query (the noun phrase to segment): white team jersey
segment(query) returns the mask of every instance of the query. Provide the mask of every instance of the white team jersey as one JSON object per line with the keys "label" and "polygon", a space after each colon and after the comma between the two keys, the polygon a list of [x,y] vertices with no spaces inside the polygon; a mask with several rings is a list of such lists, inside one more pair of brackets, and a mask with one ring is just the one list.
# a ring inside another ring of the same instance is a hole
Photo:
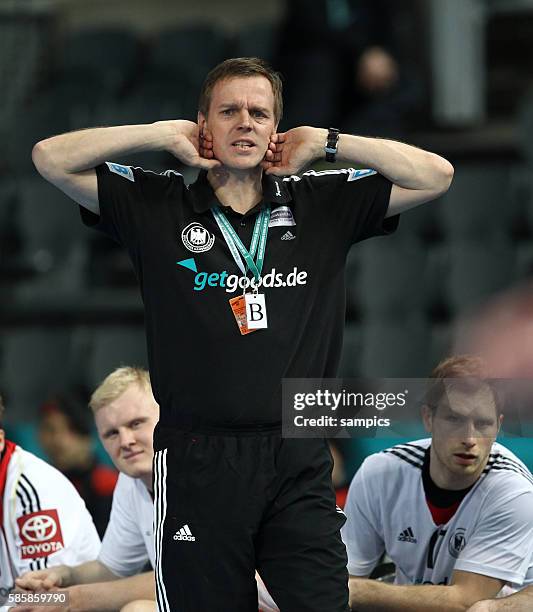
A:
{"label": "white team jersey", "polygon": [[[154,510],[153,501],[144,483],[139,480],[120,473],[114,492],[110,520],[104,536],[98,560],[118,576],[129,576],[140,572],[148,562],[155,568],[155,548],[153,523],[154,519]],[[278,610],[276,606],[258,575],[256,574],[257,583],[259,594],[259,607],[265,612],[274,612]]]}
{"label": "white team jersey", "polygon": [[97,558],[100,547],[100,542],[95,526],[83,500],[69,480],[56,469],[34,455],[6,441],[6,450],[14,449],[9,457],[5,452],[2,464],[2,481],[0,485],[0,493],[3,484],[1,527],[0,532],[0,610],[14,584],[15,578],[28,571],[42,569],[62,564],[75,565]]}
{"label": "white team jersey", "polygon": [[444,525],[436,525],[426,502],[422,479],[422,469],[425,452],[431,442],[430,438],[396,446],[370,456],[364,461],[351,483],[345,509],[347,520],[341,533],[348,552],[348,568],[350,575],[363,576],[369,575],[385,551],[396,566],[396,584],[449,584],[454,570],[462,570],[500,579],[516,587],[533,583],[533,477],[523,463],[509,450],[497,443],[492,446],[489,461],[481,477],[461,502],[454,516]]}
{"label": "white team jersey", "polygon": [[155,551],[153,521],[154,517],[153,501],[145,485],[141,479],[131,477],[120,473],[114,492],[110,519],[103,540],[98,560],[118,576],[129,576],[140,572],[148,561],[155,567]]}

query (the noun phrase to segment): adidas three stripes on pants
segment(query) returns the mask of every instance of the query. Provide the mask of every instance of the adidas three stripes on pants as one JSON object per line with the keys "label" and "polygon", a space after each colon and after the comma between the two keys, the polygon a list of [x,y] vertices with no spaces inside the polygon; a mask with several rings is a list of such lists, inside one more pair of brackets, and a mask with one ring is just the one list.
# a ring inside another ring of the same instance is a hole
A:
{"label": "adidas three stripes on pants", "polygon": [[345,520],[344,514],[337,510],[331,480],[332,459],[326,440],[283,439],[279,431],[202,434],[167,429],[158,432],[154,468],[156,575],[157,608],[159,612],[257,612],[256,568],[282,612],[348,612],[348,581],[346,551],[339,532]]}

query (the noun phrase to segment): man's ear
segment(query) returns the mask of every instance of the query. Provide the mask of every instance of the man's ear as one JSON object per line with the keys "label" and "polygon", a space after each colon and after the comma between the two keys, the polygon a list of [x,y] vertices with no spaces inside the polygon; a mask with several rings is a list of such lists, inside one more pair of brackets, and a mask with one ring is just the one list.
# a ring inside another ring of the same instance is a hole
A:
{"label": "man's ear", "polygon": [[198,111],[197,118],[197,123],[200,129],[200,133],[205,129],[207,120],[206,116],[200,111]]}
{"label": "man's ear", "polygon": [[3,452],[5,445],[5,433],[3,429],[0,429],[0,453]]}
{"label": "man's ear", "polygon": [[504,415],[502,414],[500,414],[498,420],[498,424],[497,435],[499,435],[502,424],[504,419]]}
{"label": "man's ear", "polygon": [[425,430],[429,433],[432,433],[432,429],[433,411],[428,405],[424,404],[421,410],[421,414]]}

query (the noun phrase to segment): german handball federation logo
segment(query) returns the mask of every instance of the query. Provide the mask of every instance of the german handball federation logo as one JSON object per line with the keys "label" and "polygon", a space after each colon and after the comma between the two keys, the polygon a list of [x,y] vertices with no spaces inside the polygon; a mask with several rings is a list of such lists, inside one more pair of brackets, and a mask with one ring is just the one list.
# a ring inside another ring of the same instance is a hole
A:
{"label": "german handball federation logo", "polygon": [[24,515],[17,519],[22,544],[21,549],[23,559],[44,557],[62,549],[64,545],[61,528],[57,511],[58,510],[44,510]]}
{"label": "german handball federation logo", "polygon": [[457,528],[454,532],[450,538],[449,543],[449,552],[454,558],[458,558],[460,553],[466,547],[465,528]]}
{"label": "german handball federation logo", "polygon": [[188,250],[194,253],[199,253],[207,251],[211,249],[215,240],[215,236],[206,230],[199,222],[194,222],[190,224],[182,231],[181,238],[184,245]]}

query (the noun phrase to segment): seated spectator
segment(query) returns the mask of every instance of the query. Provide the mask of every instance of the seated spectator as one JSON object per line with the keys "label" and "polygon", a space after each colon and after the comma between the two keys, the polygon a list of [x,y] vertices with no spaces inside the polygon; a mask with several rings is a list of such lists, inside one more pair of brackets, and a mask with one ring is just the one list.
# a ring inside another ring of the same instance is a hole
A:
{"label": "seated spectator", "polygon": [[95,558],[100,548],[100,541],[91,517],[83,501],[71,483],[56,469],[6,438],[3,427],[4,405],[0,396],[0,610],[7,609],[10,595],[14,588],[15,579],[27,571],[57,566],[62,563],[77,564]]}
{"label": "seated spectator", "polygon": [[[448,358],[436,367],[423,409],[423,422],[431,438],[398,445],[368,457],[357,472],[351,484],[345,509],[347,521],[341,532],[347,547],[350,579],[350,604],[359,611],[408,609],[414,612],[442,612],[464,609],[483,599],[494,597],[506,587],[517,589],[533,583],[533,476],[519,459],[502,445],[494,442],[503,419],[499,395],[484,377],[484,364],[478,357],[463,356]],[[395,585],[366,579],[384,554],[388,554],[396,567]],[[426,585],[416,589],[412,585]]]}
{"label": "seated spectator", "polygon": [[70,391],[57,394],[41,406],[38,426],[39,442],[53,465],[63,473],[74,485],[85,502],[99,533],[102,538],[109,519],[113,492],[118,476],[116,470],[98,461],[94,449],[94,442],[92,436],[92,419],[87,410],[84,394],[78,390],[74,389]]}

